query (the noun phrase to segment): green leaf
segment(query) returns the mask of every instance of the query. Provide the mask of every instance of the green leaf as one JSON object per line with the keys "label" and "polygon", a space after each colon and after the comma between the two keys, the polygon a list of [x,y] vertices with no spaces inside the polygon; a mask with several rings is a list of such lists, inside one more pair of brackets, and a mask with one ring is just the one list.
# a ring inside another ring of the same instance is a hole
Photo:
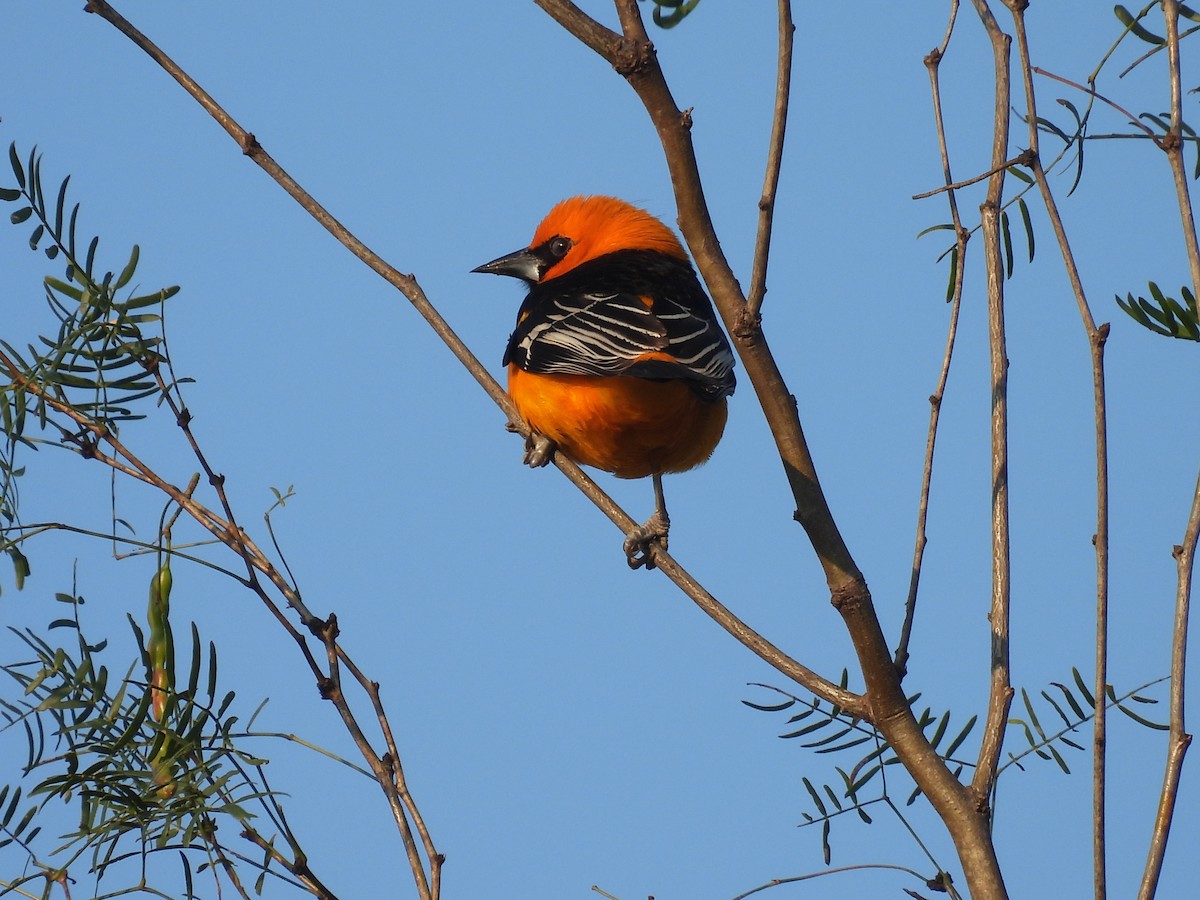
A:
{"label": "green leaf", "polygon": [[16,545],[8,547],[7,551],[13,563],[14,571],[14,579],[17,590],[23,589],[25,579],[31,574],[31,569],[28,560]]}
{"label": "green leaf", "polygon": [[10,215],[10,222],[15,225],[20,224],[29,219],[33,212],[32,207],[26,206],[16,211]]}
{"label": "green leaf", "polygon": [[0,188],[0,200],[10,202],[18,199],[22,196],[22,192],[18,189],[4,188]]}
{"label": "green leaf", "polygon": [[953,301],[954,294],[957,281],[959,256],[957,243],[952,249],[950,255],[950,265],[946,296],[946,302],[949,303]]}
{"label": "green leaf", "polygon": [[29,239],[29,243],[30,249],[36,251],[41,239],[45,232],[45,226],[39,223],[32,233]]}
{"label": "green leaf", "polygon": [[829,814],[822,799],[810,780],[806,777],[802,777],[802,782],[809,794],[818,810],[822,815],[827,817]]}
{"label": "green leaf", "polygon": [[1052,756],[1054,760],[1059,766],[1065,774],[1070,775],[1071,772],[1067,764],[1061,755],[1051,742],[1046,745],[1049,752]]}
{"label": "green leaf", "polygon": [[[653,20],[655,24],[664,29],[669,29],[675,27],[698,6],[699,0],[654,0],[655,6],[653,13]],[[663,14],[664,8],[673,10],[669,13]]]}
{"label": "green leaf", "polygon": [[1003,253],[1005,262],[1006,278],[1011,278],[1013,273],[1014,264],[1012,240],[1007,212],[1002,210],[1000,214],[1000,219],[1001,233],[1003,244]]}
{"label": "green leaf", "polygon": [[92,239],[89,245],[86,256],[85,266],[85,270],[84,274],[91,278],[94,270],[94,261],[96,252],[98,247],[99,237],[97,236]]}
{"label": "green leaf", "polygon": [[[798,730],[780,735],[779,737],[783,739],[789,739],[797,737],[801,737],[827,727],[832,721],[828,719],[822,719],[822,720]],[[807,711],[804,715],[808,715]]]}
{"label": "green leaf", "polygon": [[1073,138],[1069,136],[1053,122],[1048,119],[1039,116],[1034,120],[1037,124],[1050,131],[1062,140],[1068,146],[1073,142]]}
{"label": "green leaf", "polygon": [[113,286],[115,290],[124,287],[131,279],[136,269],[140,253],[138,245],[134,244],[132,248],[130,259],[122,271]]}
{"label": "green leaf", "polygon": [[15,142],[10,145],[9,153],[11,166],[20,189],[26,189],[26,180],[24,171],[22,167],[21,162],[16,150]]}
{"label": "green leaf", "polygon": [[1042,742],[1047,741],[1047,736],[1039,721],[1027,691],[1021,687],[1021,693],[1022,699],[1030,720]]}
{"label": "green leaf", "polygon": [[965,726],[955,738],[950,743],[943,755],[944,758],[950,758],[967,737],[977,722],[977,715],[972,715]]}
{"label": "green leaf", "polygon": [[918,233],[916,237],[918,239],[925,235],[936,231],[947,230],[953,231],[955,226],[951,223],[944,223],[931,226]]}
{"label": "green leaf", "polygon": [[1128,31],[1137,37],[1149,43],[1160,45],[1165,43],[1165,39],[1145,29],[1129,11],[1123,6],[1118,4],[1114,8],[1115,15],[1126,27]]}
{"label": "green leaf", "polygon": [[823,787],[827,795],[831,801],[839,811],[843,811],[844,807],[839,798],[829,785],[824,785]]}
{"label": "green leaf", "polygon": [[932,748],[937,749],[938,745],[944,736],[949,723],[950,714],[947,710],[938,720],[938,723],[933,736],[928,739]]}
{"label": "green leaf", "polygon": [[53,228],[53,233],[56,239],[61,239],[62,233],[63,217],[67,190],[70,179],[70,174],[61,183],[57,199],[56,206],[55,222]]}
{"label": "green leaf", "polygon": [[1078,669],[1073,667],[1072,674],[1074,680],[1079,691],[1084,697],[1086,705],[1094,709],[1095,705],[1095,698],[1088,688]]}
{"label": "green leaf", "polygon": [[[796,702],[795,699],[789,699],[779,704],[773,705],[760,705],[747,700],[740,701],[750,708],[765,712],[780,712],[791,707]],[[277,500],[281,499],[281,495],[279,491],[272,487],[271,489],[274,493]]]}
{"label": "green leaf", "polygon": [[1165,731],[1169,730],[1169,725],[1161,723],[1157,723],[1147,719],[1135,713],[1118,702],[1116,705],[1119,710],[1130,718],[1146,727],[1156,730]]}
{"label": "green leaf", "polygon": [[[1149,113],[1141,113],[1138,118],[1147,119],[1157,126],[1164,134],[1170,131],[1171,127],[1169,121],[1165,118]],[[1164,115],[1169,119],[1169,114]]]}
{"label": "green leaf", "polygon": [[1035,254],[1035,245],[1034,234],[1029,209],[1023,198],[1018,198],[1018,205],[1026,232],[1028,249],[1028,261],[1033,263]]}
{"label": "green leaf", "polygon": [[1031,185],[1034,183],[1034,179],[1017,165],[1012,165],[1007,170],[1008,174],[1009,174],[1026,184]]}

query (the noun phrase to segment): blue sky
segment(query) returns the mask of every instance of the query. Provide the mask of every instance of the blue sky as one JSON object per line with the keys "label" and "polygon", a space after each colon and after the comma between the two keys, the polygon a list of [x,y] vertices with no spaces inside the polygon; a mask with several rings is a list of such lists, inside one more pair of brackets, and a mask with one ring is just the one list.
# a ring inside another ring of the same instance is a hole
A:
{"label": "blue sky", "polygon": [[[110,269],[141,245],[140,286],[182,285],[168,312],[168,335],[199,437],[253,534],[276,486],[297,492],[273,522],[309,606],[338,613],[346,648],[383,687],[413,789],[446,862],[446,897],[590,897],[593,883],[620,898],[728,898],[768,880],[822,869],[817,829],[796,829],[810,803],[800,778],[835,779],[831,762],[775,737],[785,723],[739,702],[768,696],[747,682],[786,683],[702,616],[661,576],[626,569],[617,532],[554,470],[527,471],[499,413],[404,300],[311,222],[162,71],[81,3],[7,3],[0,69],[0,139],[41,147],[48,184],[70,173],[84,231],[100,233]],[[674,201],[654,131],[626,83],[531,4],[125,3],[118,7],[200,81],[287,170],[365,242],[419,282],[465,341],[497,374],[521,288],[468,270],[526,243],[544,212],[571,193],[616,193],[673,223]],[[796,73],[764,322],[798,405],[829,500],[894,641],[909,580],[922,454],[946,326],[944,238],[916,234],[948,218],[944,200],[910,198],[941,183],[923,55],[942,40],[948,3],[797,6]],[[1089,144],[1083,185],[1068,199],[1069,174],[1053,181],[1097,320],[1114,324],[1108,346],[1113,522],[1111,678],[1121,691],[1165,675],[1175,583],[1170,547],[1181,539],[1200,454],[1195,401],[1200,349],[1141,330],[1112,301],[1152,279],[1175,293],[1188,274],[1168,166],[1144,141]],[[1037,259],[1018,262],[1008,290],[1012,457],[1014,682],[1032,692],[1092,668],[1094,485],[1087,344],[1046,219],[1033,201]],[[709,465],[666,481],[675,557],[751,626],[833,679],[854,657],[803,534],[753,393],[745,383],[734,398],[726,437]],[[986,702],[989,580],[988,381],[982,261],[975,244],[940,436],[910,687],[961,722]],[[690,107],[710,208],[733,268],[747,285],[774,85],[775,4],[707,2],[680,29],[652,34],[680,107]],[[177,567],[175,611],[220,645],[223,679],[249,711],[270,696],[261,724],[353,753],[292,646],[253,599],[209,572]],[[373,785],[290,745],[262,742],[317,871],[344,897],[408,896],[409,874]],[[1090,882],[1089,759],[1071,751],[1072,776],[1041,760],[1001,778],[997,840],[1013,896],[1083,896]],[[4,574],[4,623],[45,625],[76,561],[88,629],[129,653],[125,610],[142,611],[150,561],[112,562],[105,544],[55,536],[29,549],[35,575],[19,595]],[[1130,896],[1140,874],[1162,771],[1162,739],[1112,716],[1110,873],[1113,896]],[[942,71],[955,177],[970,177],[990,165],[990,48],[967,4]],[[1120,30],[1104,5],[1035,4],[1029,16],[1035,64],[1082,82]],[[95,465],[47,451],[27,460],[23,515],[109,527],[109,483]],[[0,244],[4,338],[18,344],[51,327],[39,280],[56,270],[11,227]],[[882,814],[871,828],[840,819],[834,830],[834,864],[877,862],[932,869],[902,827]],[[1187,770],[1161,896],[1181,896],[1200,824],[1194,766]],[[779,897],[901,896],[897,873],[853,873],[767,892]],[[168,420],[129,426],[127,440],[178,482],[195,468]],[[1125,107],[1159,113],[1168,107],[1162,55],[1125,79],[1100,82]],[[160,500],[128,484],[118,490],[120,515],[153,534]],[[652,508],[649,483],[597,478],[639,520]],[[918,803],[912,821],[942,866],[959,871],[947,839]],[[1061,85],[1039,82],[1041,113],[1067,124],[1056,97],[1083,100]],[[969,222],[984,194],[980,186],[959,196]],[[1118,51],[1118,70],[1147,48],[1133,42]],[[1121,117],[1100,110],[1097,130],[1122,130]],[[15,763],[25,749],[5,734],[0,751]],[[611,24],[608,3],[583,4]]]}

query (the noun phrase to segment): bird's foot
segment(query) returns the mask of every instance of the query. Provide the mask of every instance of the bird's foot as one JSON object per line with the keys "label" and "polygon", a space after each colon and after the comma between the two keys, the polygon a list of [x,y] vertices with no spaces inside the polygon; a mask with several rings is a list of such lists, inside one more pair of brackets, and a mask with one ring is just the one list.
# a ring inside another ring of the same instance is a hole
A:
{"label": "bird's foot", "polygon": [[523,462],[531,468],[545,467],[553,457],[556,447],[555,443],[550,439],[542,435],[531,432],[527,439]]}
{"label": "bird's foot", "polygon": [[631,530],[627,535],[623,545],[629,567],[635,570],[644,566],[648,571],[656,568],[653,556],[653,547],[657,546],[667,550],[670,521],[664,512],[656,512],[646,523]]}
{"label": "bird's foot", "polygon": [[[531,430],[526,438],[523,463],[533,468],[544,467],[549,463],[553,456],[556,446],[552,440]],[[510,421],[505,424],[506,430],[513,433],[520,433],[524,428],[516,423]]]}

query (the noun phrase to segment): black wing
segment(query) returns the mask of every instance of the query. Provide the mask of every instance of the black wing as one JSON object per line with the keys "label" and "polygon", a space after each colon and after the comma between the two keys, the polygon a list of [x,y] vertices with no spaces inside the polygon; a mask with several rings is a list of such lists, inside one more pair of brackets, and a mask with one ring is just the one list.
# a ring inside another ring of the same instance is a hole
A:
{"label": "black wing", "polygon": [[557,278],[533,286],[522,307],[516,331],[511,336],[504,360],[534,373],[613,376],[621,375],[658,379],[685,379],[713,399],[733,393],[733,353],[717,322],[710,303],[689,264],[658,253],[623,251],[586,263]]}

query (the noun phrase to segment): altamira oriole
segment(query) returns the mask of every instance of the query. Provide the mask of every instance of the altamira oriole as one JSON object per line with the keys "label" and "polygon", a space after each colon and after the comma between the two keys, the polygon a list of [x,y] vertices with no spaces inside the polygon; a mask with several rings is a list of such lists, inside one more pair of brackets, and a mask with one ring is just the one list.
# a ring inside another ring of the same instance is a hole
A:
{"label": "altamira oriole", "polygon": [[539,225],[528,247],[481,265],[473,271],[518,277],[530,287],[502,360],[508,369],[508,391],[519,413],[537,436],[527,448],[525,460],[531,466],[545,465],[556,447],[576,462],[628,478],[653,477],[656,514],[626,537],[625,551],[632,567],[653,566],[649,551],[652,540],[666,546],[669,523],[662,492],[661,474],[689,470],[707,461],[722,436],[727,417],[727,398],[735,389],[734,358],[708,298],[675,234],[654,216],[619,199],[605,196],[577,196],[558,203]]}

